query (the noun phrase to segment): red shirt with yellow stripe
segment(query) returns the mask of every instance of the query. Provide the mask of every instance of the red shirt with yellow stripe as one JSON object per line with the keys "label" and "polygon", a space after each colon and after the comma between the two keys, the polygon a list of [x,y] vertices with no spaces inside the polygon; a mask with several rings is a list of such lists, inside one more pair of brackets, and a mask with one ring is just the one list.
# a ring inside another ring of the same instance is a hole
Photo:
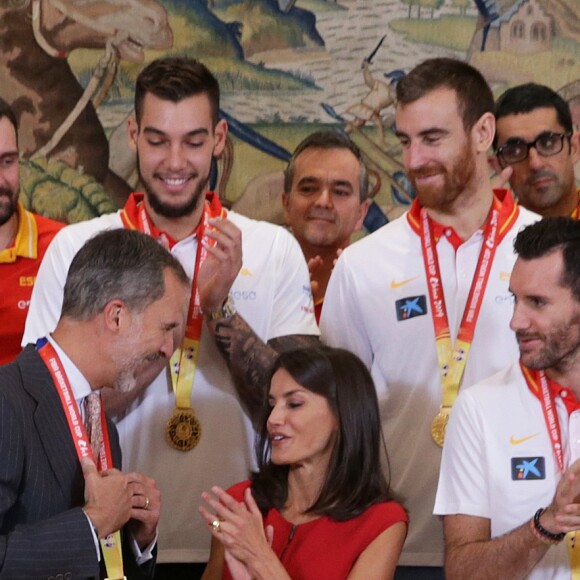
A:
{"label": "red shirt with yellow stripe", "polygon": [[9,247],[0,251],[0,321],[0,364],[5,364],[13,360],[21,351],[21,341],[31,295],[37,272],[45,252],[53,237],[65,224],[28,212],[19,202],[18,207],[18,230],[13,244]]}

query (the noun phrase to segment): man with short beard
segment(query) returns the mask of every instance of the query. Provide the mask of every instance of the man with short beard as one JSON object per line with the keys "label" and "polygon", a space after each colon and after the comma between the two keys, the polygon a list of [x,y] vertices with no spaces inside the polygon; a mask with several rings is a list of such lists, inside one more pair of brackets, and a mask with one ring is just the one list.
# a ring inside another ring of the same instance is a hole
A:
{"label": "man with short beard", "polygon": [[509,89],[498,98],[496,105],[497,131],[494,139],[495,159],[500,168],[511,167],[513,172],[509,180],[519,204],[543,216],[570,216],[580,220],[580,191],[576,186],[574,166],[580,159],[580,132],[574,130],[572,116],[568,103],[557,93],[549,87],[533,83],[527,83]]}
{"label": "man with short beard", "polygon": [[0,326],[0,364],[4,364],[14,359],[22,349],[20,345],[32,290],[41,261],[50,242],[55,235],[65,225],[60,223],[27,211],[18,200],[20,188],[17,119],[7,102],[0,98],[0,286],[0,318],[3,322]]}
{"label": "man with short beard", "polygon": [[515,300],[511,325],[519,345],[520,359],[507,368],[460,394],[452,414],[444,447],[435,513],[443,516],[446,549],[445,572],[449,580],[468,578],[517,578],[567,580],[576,575],[579,549],[577,535],[580,529],[580,255],[580,223],[569,217],[549,217],[519,232],[514,245],[518,257],[509,284]]}
{"label": "man with short beard", "polygon": [[0,577],[13,579],[36,578],[94,579],[99,578],[152,578],[161,496],[153,480],[139,472],[121,472],[121,453],[117,432],[99,402],[102,388],[131,388],[138,366],[158,357],[168,361],[178,344],[174,338],[184,333],[190,281],[180,263],[156,242],[140,232],[118,229],[102,232],[87,242],[74,257],[67,274],[61,315],[54,331],[25,348],[16,360],[0,368]]}
{"label": "man with short beard", "polygon": [[219,118],[219,84],[203,63],[187,58],[162,58],[147,65],[136,79],[135,114],[128,127],[129,143],[137,155],[139,175],[145,193],[133,193],[122,211],[65,228],[53,242],[40,269],[38,290],[33,295],[24,340],[33,341],[53,328],[62,298],[62,288],[68,265],[81,244],[95,232],[108,228],[138,229],[156,238],[180,261],[193,281],[186,335],[168,367],[163,359],[144,366],[137,374],[139,384],[131,393],[108,392],[106,407],[116,416],[125,462],[130,468],[150,474],[157,481],[167,507],[160,518],[157,578],[198,578],[209,555],[209,537],[193,500],[212,485],[229,486],[246,477],[253,460],[253,417],[263,404],[262,392],[246,385],[267,384],[265,378],[276,353],[259,340],[278,346],[294,342],[298,334],[315,341],[318,330],[315,322],[307,266],[298,244],[284,228],[250,219],[222,208],[218,195],[207,190],[212,158],[221,154],[226,142],[228,124]]}
{"label": "man with short beard", "polygon": [[389,453],[393,489],[404,498],[410,517],[409,532],[395,578],[442,578],[443,542],[441,523],[432,513],[446,422],[460,386],[464,388],[498,370],[517,358],[517,345],[507,326],[512,302],[507,286],[514,261],[512,241],[520,227],[539,218],[515,204],[508,191],[492,189],[488,173],[487,152],[493,140],[495,127],[493,94],[482,75],[467,63],[441,57],[422,62],[397,84],[396,131],[403,149],[403,161],[418,196],[407,213],[344,250],[335,267],[326,294],[321,323],[323,341],[353,351],[369,366],[376,386],[383,415],[383,429]]}

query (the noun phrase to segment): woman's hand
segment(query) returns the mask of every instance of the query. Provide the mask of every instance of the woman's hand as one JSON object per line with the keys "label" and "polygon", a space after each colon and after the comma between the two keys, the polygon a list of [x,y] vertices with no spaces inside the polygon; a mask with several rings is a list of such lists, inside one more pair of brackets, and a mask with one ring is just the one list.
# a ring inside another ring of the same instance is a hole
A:
{"label": "woman's hand", "polygon": [[[214,486],[211,491],[214,495],[204,491],[202,498],[211,508],[213,513],[201,505],[199,511],[211,530],[212,535],[222,543],[227,552],[242,563],[251,566],[257,559],[269,557],[273,554],[263,526],[263,518],[249,488],[244,492],[244,502],[238,502],[228,494],[220,487]],[[220,522],[214,525],[216,521]]]}
{"label": "woman's hand", "polygon": [[252,580],[252,577],[246,565],[242,562],[234,557],[229,550],[225,550],[224,555],[226,564],[227,564],[230,574],[234,580]]}

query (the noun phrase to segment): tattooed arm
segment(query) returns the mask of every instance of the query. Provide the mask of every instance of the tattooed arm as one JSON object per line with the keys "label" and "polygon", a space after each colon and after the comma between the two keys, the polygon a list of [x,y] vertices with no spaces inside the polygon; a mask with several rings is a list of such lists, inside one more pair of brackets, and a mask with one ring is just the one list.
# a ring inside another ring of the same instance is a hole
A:
{"label": "tattooed arm", "polygon": [[223,355],[228,364],[239,396],[254,423],[258,418],[264,404],[267,390],[269,386],[268,379],[279,352],[320,343],[318,337],[313,335],[292,335],[275,338],[266,343],[257,336],[243,318],[238,313],[233,316],[221,318],[215,321],[207,320],[207,325],[214,335],[218,348]]}
{"label": "tattooed arm", "polygon": [[241,232],[230,220],[211,220],[212,229],[207,235],[216,240],[216,244],[208,247],[208,255],[199,271],[198,284],[201,306],[206,316],[207,326],[214,336],[218,348],[224,357],[232,375],[237,392],[251,419],[255,423],[264,404],[266,390],[269,386],[267,382],[278,353],[282,351],[318,343],[318,337],[313,335],[292,335],[275,338],[266,343],[259,338],[249,325],[239,314],[225,315],[213,320],[212,314],[221,311],[233,283],[242,265]]}

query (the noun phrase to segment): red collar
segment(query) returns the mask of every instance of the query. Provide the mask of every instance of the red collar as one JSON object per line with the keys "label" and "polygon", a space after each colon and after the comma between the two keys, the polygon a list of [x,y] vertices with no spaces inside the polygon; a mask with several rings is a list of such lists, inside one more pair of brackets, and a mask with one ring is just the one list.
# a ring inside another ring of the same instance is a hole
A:
{"label": "red collar", "polygon": [[[506,189],[496,189],[494,192],[495,201],[498,205],[500,210],[499,219],[499,230],[497,243],[500,243],[513,224],[519,214],[519,209],[510,191]],[[457,250],[464,242],[452,227],[445,226],[431,219],[433,227],[433,234],[435,243],[438,243],[441,237],[445,237],[453,247]],[[421,225],[420,214],[422,207],[418,199],[416,197],[407,215],[408,221],[412,229],[417,235],[421,236]],[[490,216],[489,213],[486,223]]]}
{"label": "red collar", "polygon": [[[561,399],[565,406],[569,415],[580,408],[580,403],[571,389],[560,385],[546,376],[548,385],[554,399],[558,397]],[[520,360],[520,366],[530,390],[538,400],[542,401],[542,394],[539,377],[539,373],[526,367]]]}
{"label": "red collar", "polygon": [[[126,228],[137,229],[143,232],[143,228],[140,222],[140,209],[144,199],[144,193],[133,192],[129,197],[121,214],[123,222]],[[163,236],[168,242],[170,250],[177,243],[171,235],[155,226],[144,205],[143,208],[143,214],[147,222],[151,235],[154,239],[158,239]],[[219,216],[222,210],[218,195],[214,192],[210,191],[206,193],[206,202],[210,207],[210,216]]]}

